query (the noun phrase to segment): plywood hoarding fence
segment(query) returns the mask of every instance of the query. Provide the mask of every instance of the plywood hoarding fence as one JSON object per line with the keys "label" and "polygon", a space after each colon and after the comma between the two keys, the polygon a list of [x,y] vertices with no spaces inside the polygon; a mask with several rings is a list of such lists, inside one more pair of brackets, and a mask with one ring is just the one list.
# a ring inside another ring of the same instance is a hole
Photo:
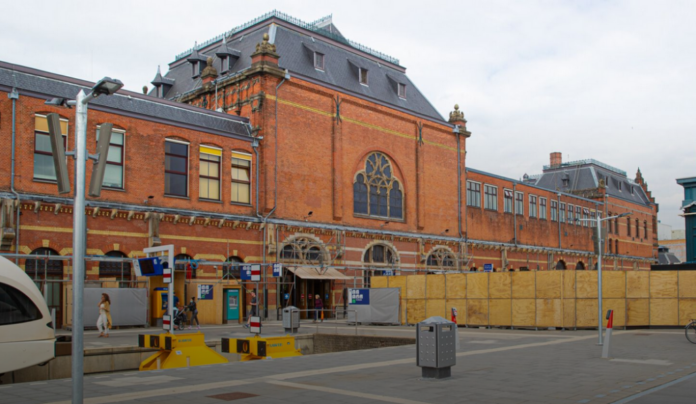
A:
{"label": "plywood hoarding fence", "polygon": [[[597,328],[597,271],[540,271],[536,272],[466,273],[372,277],[372,288],[387,287],[401,289],[401,323],[414,324],[432,316],[450,317],[452,307],[458,308],[457,322],[469,326],[493,326],[535,328],[555,327],[560,328]],[[614,309],[614,327],[635,326],[683,326],[696,316],[696,271],[604,271],[602,282],[603,310]]]}

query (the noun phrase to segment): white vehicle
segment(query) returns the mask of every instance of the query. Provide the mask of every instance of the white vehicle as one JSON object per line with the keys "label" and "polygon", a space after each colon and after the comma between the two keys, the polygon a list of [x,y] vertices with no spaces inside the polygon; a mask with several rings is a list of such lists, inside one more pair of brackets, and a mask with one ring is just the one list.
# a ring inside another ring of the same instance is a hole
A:
{"label": "white vehicle", "polygon": [[48,307],[40,291],[28,275],[19,267],[5,258],[0,256],[0,359],[0,374],[43,363],[53,359],[55,355],[55,335]]}

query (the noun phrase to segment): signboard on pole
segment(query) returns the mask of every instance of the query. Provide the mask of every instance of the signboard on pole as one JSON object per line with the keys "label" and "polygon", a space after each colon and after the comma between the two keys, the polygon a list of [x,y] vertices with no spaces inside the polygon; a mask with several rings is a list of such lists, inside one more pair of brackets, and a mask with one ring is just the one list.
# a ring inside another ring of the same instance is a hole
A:
{"label": "signboard on pole", "polygon": [[164,260],[160,257],[151,257],[149,258],[144,258],[135,260],[135,266],[136,276],[163,276],[163,266]]}
{"label": "signboard on pole", "polygon": [[260,281],[261,279],[261,272],[260,265],[256,264],[257,265],[251,265],[251,280],[254,281]]}
{"label": "signboard on pole", "polygon": [[164,268],[163,271],[163,283],[165,284],[167,284],[171,283],[172,279],[172,269],[170,268]]}
{"label": "signboard on pole", "polygon": [[280,263],[275,263],[272,265],[273,271],[273,277],[281,277],[282,275],[282,264]]}
{"label": "signboard on pole", "polygon": [[163,315],[163,322],[162,320],[164,330],[170,331],[172,327],[171,326],[171,317],[168,315]]}
{"label": "signboard on pole", "polygon": [[260,317],[251,316],[250,321],[250,332],[253,333],[261,333],[261,321]]}
{"label": "signboard on pole", "polygon": [[197,295],[198,300],[213,300],[213,293],[214,285],[204,284],[199,284],[198,287],[198,297]]}
{"label": "signboard on pole", "polygon": [[240,272],[240,276],[241,280],[251,280],[251,265],[242,265],[241,268]]}
{"label": "signboard on pole", "polygon": [[486,263],[488,264],[484,264],[484,272],[493,272],[493,264],[490,264]]}

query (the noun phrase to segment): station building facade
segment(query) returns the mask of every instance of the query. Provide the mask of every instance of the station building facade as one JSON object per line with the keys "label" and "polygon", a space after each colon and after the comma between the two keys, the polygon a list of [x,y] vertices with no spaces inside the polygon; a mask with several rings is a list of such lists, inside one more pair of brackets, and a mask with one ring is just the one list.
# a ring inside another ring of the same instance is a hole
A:
{"label": "station building facade", "polygon": [[[631,212],[630,220],[605,226],[612,247],[603,251],[606,265],[615,270],[647,270],[655,257],[657,206],[640,174],[633,181],[617,170],[604,170],[602,163],[552,164],[542,174],[517,181],[466,166],[467,121],[458,106],[444,119],[408,77],[397,59],[346,39],[328,17],[309,24],[274,11],[178,55],[165,74],[158,69],[147,95],[121,91],[90,108],[88,146],[93,151],[98,124],[109,121],[115,124],[114,158],[107,179],[112,182],[99,199],[88,198],[87,254],[138,257],[146,246],[173,243],[181,261],[252,263],[282,262],[285,267],[282,279],[272,279],[267,272],[260,287],[262,307],[273,317],[277,308],[291,303],[303,309],[314,308],[314,296],[320,295],[329,309],[345,304],[344,288],[369,286],[372,276],[451,271],[593,269],[596,262],[592,217]],[[9,229],[1,247],[8,252],[71,254],[71,201],[57,194],[41,146],[42,116],[53,111],[64,117],[69,146],[74,118],[70,110],[44,105],[45,98],[60,96],[73,97],[80,87],[90,88],[89,83],[5,64],[0,65],[0,93],[19,91],[19,99],[0,98],[0,134],[7,145],[16,126],[14,172],[9,148],[4,148],[2,163],[3,230]],[[209,264],[191,271],[182,292],[189,295],[196,282],[238,285],[226,266]],[[643,196],[634,199],[612,194],[612,178]],[[204,322],[223,322],[224,302],[216,300]],[[565,183],[563,177],[575,169],[583,179],[586,168],[596,181]],[[94,279],[105,278],[97,266],[87,274]],[[28,272],[38,264],[30,259],[25,265]],[[16,117],[17,125],[9,124],[8,116]],[[69,278],[69,269],[62,268],[62,277]]]}

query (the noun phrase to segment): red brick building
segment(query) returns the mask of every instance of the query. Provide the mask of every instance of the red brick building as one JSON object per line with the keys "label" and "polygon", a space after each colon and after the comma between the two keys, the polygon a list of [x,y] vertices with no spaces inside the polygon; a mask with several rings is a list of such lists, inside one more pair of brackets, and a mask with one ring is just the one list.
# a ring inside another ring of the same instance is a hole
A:
{"label": "red brick building", "polygon": [[[563,187],[565,175],[587,165],[554,163],[540,176],[518,181],[466,167],[466,119],[457,106],[445,120],[410,80],[398,60],[346,39],[327,17],[309,24],[275,11],[232,30],[176,57],[165,76],[158,70],[149,95],[120,91],[110,105],[92,107],[89,118],[91,129],[108,120],[118,128],[126,145],[113,144],[114,153],[121,152],[122,162],[113,161],[111,178],[116,185],[89,202],[87,254],[141,256],[143,248],[158,243],[173,244],[182,258],[214,262],[283,262],[286,268],[282,281],[268,280],[261,284],[262,305],[272,312],[288,300],[301,308],[313,308],[313,295],[321,294],[327,308],[343,305],[342,288],[369,285],[369,277],[392,273],[481,270],[488,264],[497,270],[593,269],[596,259],[592,225],[578,224],[575,219],[631,212],[630,222],[609,223],[605,267],[612,269],[648,269],[655,256],[657,206],[640,174],[634,182],[617,170],[604,173],[644,197],[624,198],[609,191],[613,185],[604,178]],[[71,255],[70,199],[58,196],[55,186],[40,169],[44,156],[34,145],[41,132],[40,115],[54,111],[65,117],[68,134],[75,120],[70,110],[43,105],[45,99],[57,96],[73,97],[79,86],[90,87],[88,83],[4,64],[0,66],[0,93],[18,89],[15,173],[13,186],[10,150],[5,147],[2,162],[3,229],[17,229],[3,244],[4,250],[30,253],[46,247],[61,255]],[[0,98],[0,134],[7,145],[11,136],[12,99]],[[195,271],[196,281],[227,282],[223,268],[203,264]],[[222,307],[209,307],[213,314],[203,322],[221,323]],[[12,186],[19,193],[20,224],[14,221],[17,205]],[[590,176],[596,175],[601,163],[589,162]],[[27,77],[20,86],[13,81],[13,74]],[[87,276],[100,278],[99,268],[92,269]],[[40,80],[50,80],[61,85],[47,86]],[[94,135],[87,147],[95,148]]]}

